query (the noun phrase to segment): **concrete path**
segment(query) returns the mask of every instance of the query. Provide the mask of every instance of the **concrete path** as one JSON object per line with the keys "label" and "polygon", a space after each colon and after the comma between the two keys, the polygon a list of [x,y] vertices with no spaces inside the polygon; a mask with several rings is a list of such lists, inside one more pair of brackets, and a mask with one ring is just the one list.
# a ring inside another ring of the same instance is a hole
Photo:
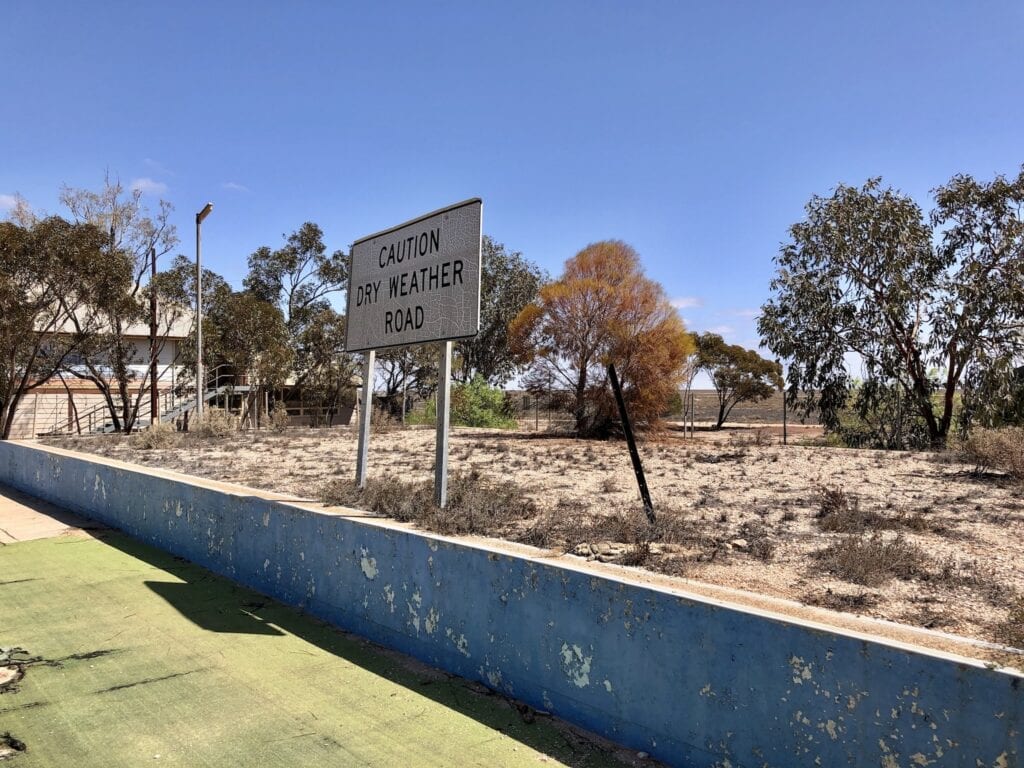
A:
{"label": "concrete path", "polygon": [[0,545],[58,536],[85,530],[89,531],[103,529],[98,523],[92,522],[65,510],[4,485],[0,484]]}
{"label": "concrete path", "polygon": [[[443,673],[349,635],[189,563],[135,541],[111,528],[83,535],[88,521],[0,486],[0,525],[8,543],[0,546],[0,646],[24,676],[13,686],[0,684],[0,761],[11,759],[12,768],[178,766],[184,768],[342,766],[479,766],[488,768],[561,765],[577,768],[651,767],[654,763],[589,736],[472,683]],[[8,734],[20,747],[4,746]]]}

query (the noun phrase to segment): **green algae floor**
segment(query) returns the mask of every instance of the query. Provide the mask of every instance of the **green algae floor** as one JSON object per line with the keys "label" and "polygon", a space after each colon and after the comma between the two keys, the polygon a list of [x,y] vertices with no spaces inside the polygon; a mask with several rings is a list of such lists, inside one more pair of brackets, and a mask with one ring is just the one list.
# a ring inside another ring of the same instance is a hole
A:
{"label": "green algae floor", "polygon": [[613,753],[544,716],[522,716],[513,704],[462,679],[451,677],[351,636],[202,569],[111,531],[97,537],[67,536],[0,546],[0,647],[18,646],[32,658],[17,689],[0,694],[0,728],[27,746],[4,767],[97,766],[421,766],[622,765]]}

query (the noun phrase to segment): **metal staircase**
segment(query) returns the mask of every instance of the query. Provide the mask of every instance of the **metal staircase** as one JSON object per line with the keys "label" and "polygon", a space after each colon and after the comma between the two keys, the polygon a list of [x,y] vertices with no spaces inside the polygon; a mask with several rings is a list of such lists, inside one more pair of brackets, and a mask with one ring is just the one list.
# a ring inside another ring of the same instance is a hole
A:
{"label": "metal staircase", "polygon": [[[109,409],[105,403],[68,419],[45,432],[39,433],[39,437],[65,434],[109,434],[116,431]],[[158,396],[160,422],[173,421],[188,412],[195,410],[198,400],[193,387],[180,393],[173,389]],[[206,378],[202,399],[204,403],[209,403],[222,396],[249,392],[250,386],[233,384],[235,376],[222,370],[228,366],[222,365],[213,369]],[[133,431],[143,431],[152,425],[147,418],[151,408],[151,395],[147,393],[139,403],[137,421]]]}

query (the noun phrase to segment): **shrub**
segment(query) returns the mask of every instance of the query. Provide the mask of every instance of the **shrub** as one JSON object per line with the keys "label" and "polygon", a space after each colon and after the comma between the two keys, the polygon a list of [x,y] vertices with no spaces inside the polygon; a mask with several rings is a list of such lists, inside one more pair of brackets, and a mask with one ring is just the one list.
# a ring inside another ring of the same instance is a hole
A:
{"label": "shrub", "polygon": [[805,594],[802,599],[807,604],[842,612],[869,609],[878,605],[880,601],[879,596],[872,593],[860,591],[854,594],[847,594],[828,589],[823,593],[812,591]]}
{"label": "shrub", "polygon": [[679,390],[674,390],[667,401],[661,414],[663,418],[681,418],[684,412],[684,408],[682,394]]}
{"label": "shrub", "polygon": [[289,419],[287,411],[283,403],[278,403],[270,412],[268,422],[270,429],[275,432],[282,433],[289,427]]}
{"label": "shrub", "polygon": [[530,527],[520,532],[514,539],[519,542],[539,547],[558,547],[565,551],[570,551],[589,540],[589,506],[583,501],[563,498],[557,502],[553,509],[548,509],[534,521]]}
{"label": "shrub", "polygon": [[384,433],[393,431],[401,426],[400,417],[393,416],[385,405],[384,407],[379,407],[375,405],[371,410],[371,423],[373,432],[378,433]]}
{"label": "shrub", "polygon": [[905,579],[926,575],[924,568],[927,559],[922,550],[908,541],[900,534],[888,539],[877,533],[847,536],[814,554],[823,569],[846,581],[866,586],[879,586],[894,577]]}
{"label": "shrub", "polygon": [[834,487],[823,486],[818,489],[819,507],[816,517],[818,526],[822,531],[844,533],[860,533],[876,527],[881,521],[880,516],[874,512],[862,511],[858,499],[846,493],[842,487]]}
{"label": "shrub", "polygon": [[353,481],[339,479],[331,482],[324,488],[320,499],[327,505],[339,505],[362,509],[402,521],[416,520],[418,509],[433,502],[429,484],[408,482],[392,475],[386,475],[382,477],[368,479],[364,488],[360,490]]}
{"label": "shrub", "polygon": [[391,475],[368,480],[365,489],[359,489],[350,480],[335,480],[327,485],[321,495],[325,504],[357,507],[405,522],[413,522],[428,530],[446,534],[474,534],[496,536],[508,532],[519,521],[535,517],[538,511],[536,505],[516,483],[490,480],[473,471],[469,473],[453,473],[449,479],[447,508],[439,509],[434,502],[432,482],[410,482]]}
{"label": "shrub", "polygon": [[223,409],[211,407],[207,407],[204,411],[201,419],[196,419],[191,422],[189,429],[192,434],[202,437],[211,437],[220,438],[227,437],[237,431],[238,425],[236,417]]}
{"label": "shrub", "polygon": [[425,402],[422,409],[413,409],[406,414],[405,425],[416,426],[432,426],[436,424],[436,401],[433,397]]}
{"label": "shrub", "polygon": [[130,437],[130,445],[143,450],[164,449],[175,446],[179,440],[179,434],[175,429],[173,425],[167,422],[157,422],[141,432],[137,432]]}
{"label": "shrub", "polygon": [[842,446],[854,448],[871,448],[891,450],[915,450],[929,447],[930,443],[927,425],[914,402],[896,384],[869,381],[856,384],[849,393],[846,404],[837,414],[837,428],[833,434]]}
{"label": "shrub", "polygon": [[442,510],[431,504],[430,508],[433,515],[432,529],[447,534],[473,534],[496,535],[511,529],[515,522],[535,517],[538,511],[536,504],[528,497],[522,487],[513,482],[486,480],[475,470],[468,473],[455,473],[449,478],[448,493],[448,506]]}
{"label": "shrub", "polygon": [[484,378],[478,375],[468,383],[456,385],[452,390],[451,403],[451,419],[454,424],[473,427],[484,427],[508,429],[517,428],[517,422],[513,415],[512,410],[503,390],[489,386]]}
{"label": "shrub", "polygon": [[978,474],[993,470],[1001,471],[1019,480],[1024,480],[1024,427],[1005,427],[997,429],[974,428],[962,445],[962,451],[965,461],[973,464]]}
{"label": "shrub", "polygon": [[[663,552],[663,546],[680,544],[703,551],[717,548],[716,543],[702,533],[699,527],[677,508],[659,504],[656,522],[652,524],[640,507],[624,505],[607,514],[593,514],[585,501],[563,499],[535,519],[531,526],[519,531],[514,540],[540,547],[547,547],[625,565],[643,565],[666,572],[680,573],[682,564],[672,554]],[[611,544],[607,551],[603,551],[602,544]]]}
{"label": "shrub", "polygon": [[740,536],[748,542],[750,555],[767,563],[773,559],[778,545],[771,538],[767,528],[761,521],[748,521],[743,523],[740,529]]}

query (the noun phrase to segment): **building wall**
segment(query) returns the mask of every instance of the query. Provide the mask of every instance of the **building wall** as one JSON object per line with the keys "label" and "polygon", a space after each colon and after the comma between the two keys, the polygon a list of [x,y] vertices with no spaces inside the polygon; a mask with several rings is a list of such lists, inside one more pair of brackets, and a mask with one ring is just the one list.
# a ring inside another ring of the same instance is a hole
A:
{"label": "building wall", "polygon": [[[75,412],[70,407],[68,393],[58,381],[41,387],[30,392],[22,398],[16,411],[11,435],[12,439],[27,439],[50,431],[59,425],[66,424]],[[104,404],[102,396],[90,383],[87,389],[80,386],[72,387],[72,395],[75,408],[80,415]],[[87,427],[83,421],[83,430]]]}
{"label": "building wall", "polygon": [[[92,383],[65,375],[66,386],[58,379],[54,378],[26,394],[20,402],[16,413],[11,435],[13,439],[26,439],[51,430],[59,425],[67,423],[76,411],[80,415],[104,404],[103,397]],[[161,392],[171,389],[180,375],[181,367],[174,364],[178,354],[179,340],[168,339],[161,350],[158,360],[158,387]],[[136,339],[132,341],[135,351],[135,359],[148,360],[149,352],[149,339]],[[148,381],[149,365],[145,363],[129,365],[135,376],[134,389],[144,380]],[[70,388],[75,408],[70,405],[68,393]],[[148,418],[149,411],[146,407],[143,417]],[[87,424],[82,422],[83,431],[87,429]]]}
{"label": "building wall", "polygon": [[[161,385],[170,386],[180,373],[180,366],[173,365],[178,356],[179,344],[184,342],[172,339],[168,339],[161,350],[158,359],[158,380]],[[143,362],[130,365],[131,370],[140,376],[149,376],[149,344],[148,339],[137,339],[131,341],[135,351],[134,358]]]}
{"label": "building wall", "polygon": [[294,504],[243,487],[232,493],[223,486],[41,447],[0,442],[0,481],[94,518],[341,627],[465,677],[677,766],[990,766],[1019,767],[1024,743],[1024,676],[972,661],[781,617],[672,590],[654,588],[532,557]]}

